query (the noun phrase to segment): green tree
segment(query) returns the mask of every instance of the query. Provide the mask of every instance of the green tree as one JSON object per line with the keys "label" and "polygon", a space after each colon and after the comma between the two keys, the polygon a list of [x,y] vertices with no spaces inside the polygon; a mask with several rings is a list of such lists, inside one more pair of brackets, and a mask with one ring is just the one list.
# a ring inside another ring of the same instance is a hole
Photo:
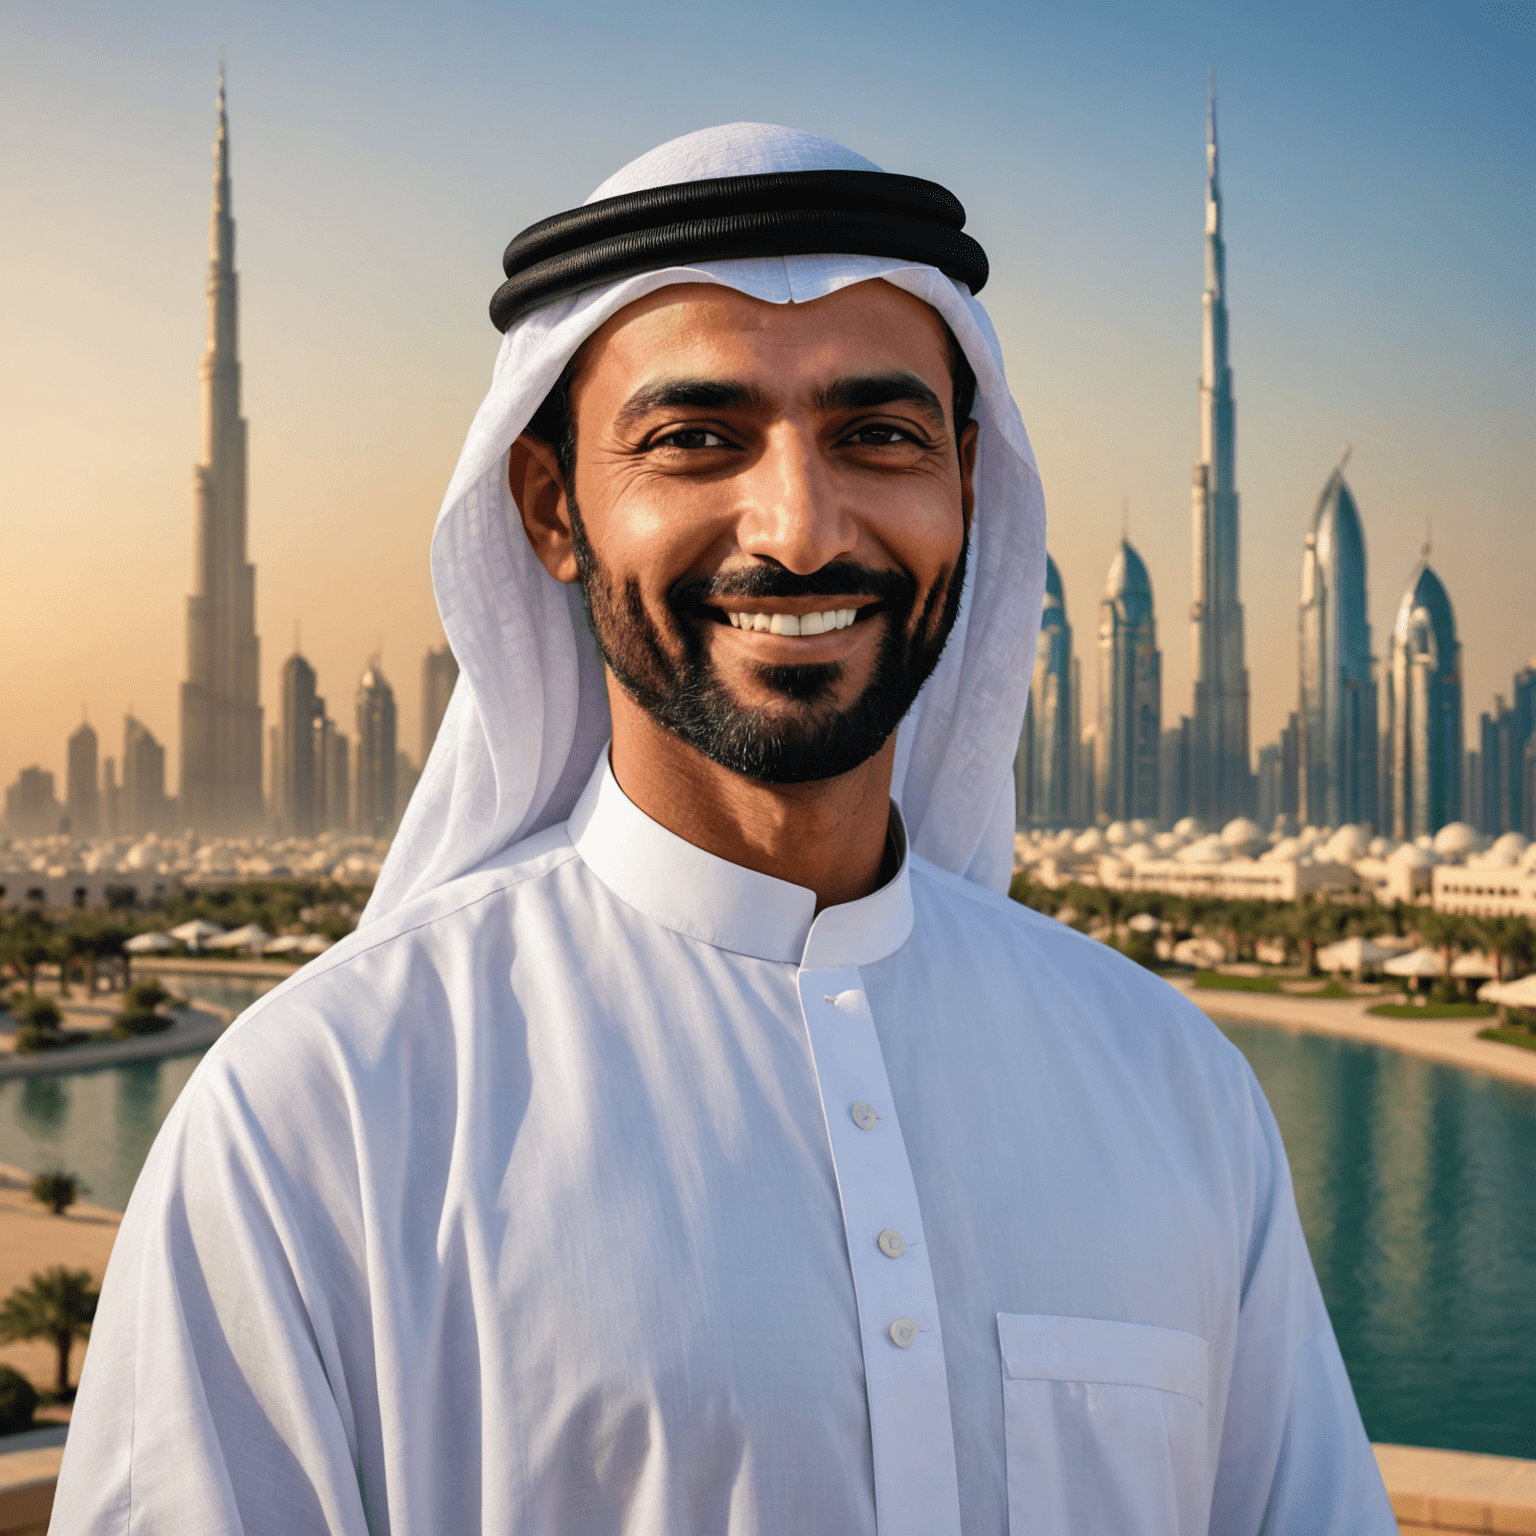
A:
{"label": "green tree", "polygon": [[45,1271],[33,1274],[29,1283],[13,1290],[0,1307],[0,1341],[48,1340],[55,1346],[57,1362],[56,1392],[62,1399],[70,1396],[69,1367],[73,1339],[89,1335],[99,1296],[89,1272],[54,1265]]}
{"label": "green tree", "polygon": [[1479,917],[1471,919],[1468,926],[1494,964],[1498,982],[1504,982],[1507,962],[1514,960],[1530,960],[1536,936],[1527,920],[1516,915]]}
{"label": "green tree", "polygon": [[50,1207],[53,1214],[62,1215],[68,1206],[76,1202],[78,1196],[86,1187],[77,1175],[61,1168],[40,1172],[33,1181],[31,1188],[32,1199]]}

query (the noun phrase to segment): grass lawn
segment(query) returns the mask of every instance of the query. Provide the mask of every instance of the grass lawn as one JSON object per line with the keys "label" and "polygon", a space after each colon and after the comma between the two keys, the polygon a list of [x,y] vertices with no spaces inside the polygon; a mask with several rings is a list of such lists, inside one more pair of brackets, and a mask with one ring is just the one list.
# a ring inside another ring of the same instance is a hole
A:
{"label": "grass lawn", "polygon": [[1491,1040],[1531,1050],[1536,1050],[1536,1036],[1525,1031],[1516,1029],[1491,1027],[1478,1032],[1478,1038]]}
{"label": "grass lawn", "polygon": [[1201,971],[1196,974],[1195,985],[1199,988],[1277,994],[1281,992],[1280,982],[1276,977],[1260,976],[1229,975],[1211,971]]}
{"label": "grass lawn", "polygon": [[[1497,1012],[1495,1005],[1484,1003],[1431,1003],[1421,1007],[1410,1004],[1386,1003],[1376,1005],[1366,1010],[1372,1015],[1388,1018],[1434,1020],[1475,1018],[1494,1016]],[[1494,1032],[1484,1031],[1485,1036]],[[1517,1032],[1505,1031],[1506,1035]],[[1531,1043],[1536,1046],[1536,1038]]]}

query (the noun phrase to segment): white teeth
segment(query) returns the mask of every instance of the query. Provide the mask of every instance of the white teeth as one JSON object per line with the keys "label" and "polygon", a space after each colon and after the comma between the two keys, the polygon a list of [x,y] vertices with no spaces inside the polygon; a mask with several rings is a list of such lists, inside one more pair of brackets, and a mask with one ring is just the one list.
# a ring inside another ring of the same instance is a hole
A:
{"label": "white teeth", "polygon": [[788,636],[813,636],[846,628],[855,622],[858,610],[849,608],[802,615],[727,612],[727,617],[732,626],[748,631],[765,632]]}

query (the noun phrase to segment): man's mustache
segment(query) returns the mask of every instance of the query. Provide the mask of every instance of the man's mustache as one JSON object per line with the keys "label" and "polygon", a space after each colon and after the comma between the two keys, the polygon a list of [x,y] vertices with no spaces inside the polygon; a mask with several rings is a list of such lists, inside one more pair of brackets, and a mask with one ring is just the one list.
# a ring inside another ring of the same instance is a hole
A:
{"label": "man's mustache", "polygon": [[692,581],[680,581],[669,591],[669,602],[675,611],[683,612],[730,599],[785,600],[822,596],[852,596],[871,597],[894,606],[915,601],[918,586],[911,574],[895,569],[878,569],[846,561],[836,561],[808,574],[798,574],[778,566],[762,565]]}

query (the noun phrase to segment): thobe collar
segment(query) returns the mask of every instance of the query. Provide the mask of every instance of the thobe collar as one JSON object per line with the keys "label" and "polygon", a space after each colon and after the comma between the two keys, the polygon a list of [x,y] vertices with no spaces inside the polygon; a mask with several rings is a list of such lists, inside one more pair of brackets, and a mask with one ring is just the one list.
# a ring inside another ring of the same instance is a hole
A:
{"label": "thobe collar", "polygon": [[907,838],[899,811],[892,803],[890,824],[900,858],[895,875],[868,897],[815,912],[815,892],[726,861],[688,842],[655,822],[630,801],[614,778],[606,750],[567,823],[571,839],[586,865],[616,896],[662,926],[725,951],[815,969],[868,965],[897,951],[910,935],[913,918]]}

